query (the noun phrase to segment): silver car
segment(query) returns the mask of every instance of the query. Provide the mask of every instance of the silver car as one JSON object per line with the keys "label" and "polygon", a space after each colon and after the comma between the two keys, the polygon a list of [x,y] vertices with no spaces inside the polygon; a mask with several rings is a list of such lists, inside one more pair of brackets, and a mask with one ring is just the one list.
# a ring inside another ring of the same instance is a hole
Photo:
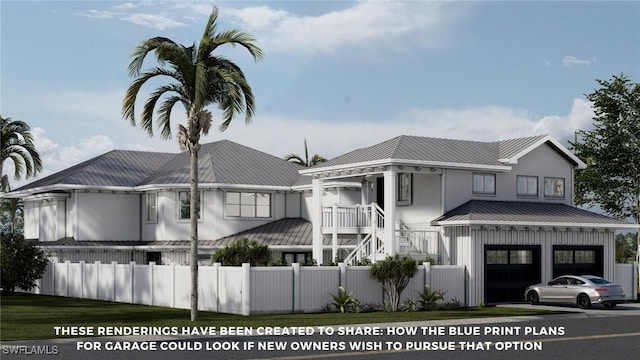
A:
{"label": "silver car", "polygon": [[614,308],[617,304],[625,302],[625,297],[624,292],[621,286],[613,283],[601,277],[589,275],[577,276],[569,275],[565,275],[556,278],[546,284],[538,284],[530,286],[525,290],[525,300],[531,304],[544,303],[574,303],[583,308],[590,308],[592,304],[601,304],[606,308]]}

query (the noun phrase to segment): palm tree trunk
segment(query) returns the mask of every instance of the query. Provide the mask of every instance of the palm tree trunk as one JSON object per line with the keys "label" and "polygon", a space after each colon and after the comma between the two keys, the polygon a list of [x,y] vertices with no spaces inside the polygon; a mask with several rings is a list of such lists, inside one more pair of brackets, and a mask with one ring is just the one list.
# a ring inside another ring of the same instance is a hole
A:
{"label": "palm tree trunk", "polygon": [[191,240],[190,238],[191,252],[190,268],[191,274],[191,321],[195,321],[197,318],[198,304],[198,212],[200,205],[199,206],[198,179],[198,152],[200,147],[199,144],[191,144],[190,151],[190,224]]}

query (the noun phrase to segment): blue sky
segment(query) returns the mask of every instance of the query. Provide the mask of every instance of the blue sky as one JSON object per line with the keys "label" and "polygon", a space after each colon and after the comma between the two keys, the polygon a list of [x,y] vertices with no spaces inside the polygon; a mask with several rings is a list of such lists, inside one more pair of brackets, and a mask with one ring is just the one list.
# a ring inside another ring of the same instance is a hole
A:
{"label": "blue sky", "polygon": [[[187,45],[199,40],[213,4],[220,6],[219,29],[237,27],[253,34],[267,57],[257,64],[241,49],[227,48],[222,52],[243,67],[257,97],[257,112],[250,127],[239,116],[225,133],[211,132],[202,142],[229,139],[278,156],[302,152],[305,137],[312,152],[331,157],[402,134],[488,141],[547,133],[564,141],[571,138],[574,130],[591,128],[592,109],[584,96],[598,86],[595,79],[608,79],[623,72],[638,83],[640,75],[640,2],[462,1],[367,2],[363,1],[13,1],[0,1],[0,114],[29,122],[35,131],[37,146],[44,158],[44,176],[115,148],[178,152],[177,141],[150,137],[121,118],[121,100],[132,79],[128,77],[129,54],[142,40],[161,35]],[[174,110],[173,128],[184,121],[182,107]],[[145,94],[153,90],[153,85],[143,88]],[[14,188],[25,182],[12,182]]]}

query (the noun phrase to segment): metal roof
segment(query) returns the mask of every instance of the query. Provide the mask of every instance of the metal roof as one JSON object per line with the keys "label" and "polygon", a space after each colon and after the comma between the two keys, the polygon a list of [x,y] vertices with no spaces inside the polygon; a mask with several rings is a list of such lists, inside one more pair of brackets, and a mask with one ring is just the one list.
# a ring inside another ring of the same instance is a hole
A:
{"label": "metal roof", "polygon": [[490,166],[501,166],[505,165],[499,160],[506,159],[518,155],[532,146],[546,138],[551,141],[548,135],[544,135],[490,142],[473,141],[402,135],[369,147],[361,148],[350,152],[315,166],[310,169],[322,169],[337,166],[388,160],[415,162],[436,163],[467,164]]}
{"label": "metal roof", "polygon": [[14,190],[19,191],[61,184],[68,185],[118,186],[131,187],[138,184],[172,158],[176,154],[155,152],[114,150],[94,158],[30,183]]}
{"label": "metal roof", "polygon": [[[190,160],[189,153],[166,153],[119,150],[114,150],[15,189],[12,193],[23,192],[29,194],[39,190],[46,191],[77,186],[106,187],[129,187],[133,191],[136,186],[149,185],[160,185],[189,184]],[[300,178],[299,170],[303,167],[269,154],[226,140],[201,145],[199,156],[199,182],[207,184],[220,184],[274,186],[294,186]]]}
{"label": "metal roof", "polygon": [[439,217],[432,222],[436,225],[468,225],[472,224],[481,225],[508,225],[578,227],[637,228],[637,225],[629,223],[579,208],[559,203],[537,202],[502,201],[471,200]]}

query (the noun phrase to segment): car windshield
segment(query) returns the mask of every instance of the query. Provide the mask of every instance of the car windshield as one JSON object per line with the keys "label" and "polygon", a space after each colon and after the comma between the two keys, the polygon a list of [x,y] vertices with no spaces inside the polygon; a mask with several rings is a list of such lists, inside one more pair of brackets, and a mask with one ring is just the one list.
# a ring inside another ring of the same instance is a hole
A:
{"label": "car windshield", "polygon": [[588,278],[590,281],[596,284],[609,284],[610,282],[602,278]]}

